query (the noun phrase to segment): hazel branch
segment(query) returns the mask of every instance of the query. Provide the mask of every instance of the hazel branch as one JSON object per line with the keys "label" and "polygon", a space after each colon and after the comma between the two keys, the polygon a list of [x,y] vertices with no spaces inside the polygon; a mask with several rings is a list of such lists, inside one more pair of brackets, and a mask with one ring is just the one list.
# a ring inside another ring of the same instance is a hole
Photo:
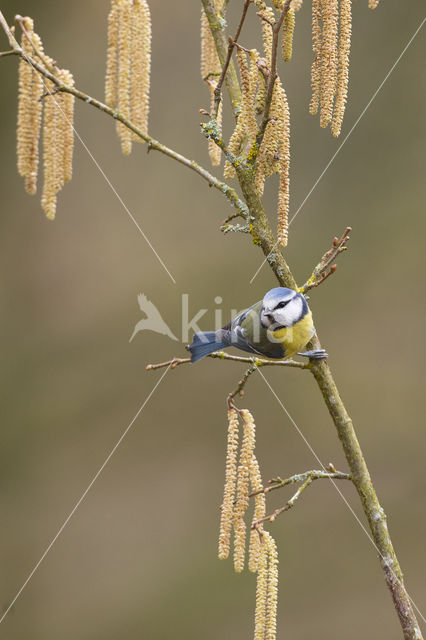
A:
{"label": "hazel branch", "polygon": [[223,194],[234,208],[241,213],[243,217],[247,217],[248,213],[247,205],[238,197],[237,192],[226,183],[218,179],[196,162],[178,153],[142,131],[118,111],[74,87],[68,86],[43,65],[24,51],[16,40],[2,12],[0,10],[0,24],[4,31],[15,54],[22,58],[42,75],[56,86],[58,91],[72,94],[78,99],[94,107],[119,121],[148,144],[147,151],[156,150],[194,171],[208,182],[209,186],[213,186]]}
{"label": "hazel branch", "polygon": [[278,489],[291,484],[301,483],[299,487],[292,497],[288,500],[284,506],[277,509],[271,514],[267,515],[253,523],[251,529],[257,529],[264,521],[274,522],[277,517],[284,512],[292,508],[303,492],[317,479],[328,479],[333,480],[337,479],[352,480],[350,474],[345,473],[335,470],[334,466],[330,463],[329,467],[330,471],[318,470],[311,470],[301,474],[297,474],[286,479],[276,478],[268,481],[269,486],[260,491],[250,494],[250,498],[263,492],[265,494],[275,489]]}
{"label": "hazel branch", "polygon": [[347,243],[350,238],[349,234],[352,230],[352,227],[347,227],[340,238],[335,237],[333,240],[332,247],[323,255],[321,260],[315,267],[311,276],[302,286],[298,288],[298,291],[303,294],[316,287],[322,283],[337,270],[337,264],[332,264],[339,254],[346,250],[347,250]]}
{"label": "hazel branch", "polygon": [[[308,363],[304,363],[293,360],[271,360],[238,356],[231,355],[222,351],[218,351],[207,355],[208,358],[253,364],[258,368],[265,366],[286,366],[291,368],[308,369],[312,366]],[[176,357],[164,362],[146,365],[146,370],[149,371],[167,367],[173,369],[182,364],[187,364],[191,362],[191,358],[176,358]]]}

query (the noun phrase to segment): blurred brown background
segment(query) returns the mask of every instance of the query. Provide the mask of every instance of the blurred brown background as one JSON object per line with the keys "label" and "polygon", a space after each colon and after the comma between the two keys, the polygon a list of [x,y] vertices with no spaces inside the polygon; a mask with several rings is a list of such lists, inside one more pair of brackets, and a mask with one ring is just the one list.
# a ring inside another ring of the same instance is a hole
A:
{"label": "blurred brown background", "polygon": [[[121,155],[112,120],[85,104],[76,104],[77,130],[175,277],[174,286],[80,143],[76,142],[73,180],[60,195],[56,222],[44,219],[37,197],[27,196],[15,169],[16,59],[1,59],[1,233],[0,237],[2,438],[0,452],[2,522],[0,550],[2,571],[0,605],[5,609],[161,375],[145,372],[145,364],[185,354],[183,347],[163,336],[143,331],[129,344],[130,333],[141,316],[136,296],[141,291],[154,301],[175,333],[180,334],[180,293],[189,293],[191,310],[209,307],[201,327],[213,326],[214,296],[223,296],[223,309],[247,307],[276,283],[266,267],[251,286],[248,282],[263,258],[246,236],[221,236],[218,226],[230,211],[224,198],[188,170],[138,144],[128,159]],[[255,582],[252,574],[234,575],[231,563],[217,561],[218,508],[224,480],[225,396],[244,370],[238,365],[210,360],[169,372],[0,628],[0,636],[9,639],[194,639],[249,638],[252,634]],[[419,352],[425,315],[420,298],[423,280],[424,164],[424,33],[420,32],[291,227],[287,256],[297,278],[302,282],[335,235],[353,225],[350,251],[341,258],[338,273],[310,297],[317,327],[345,401],[353,419],[383,505],[410,594],[424,613],[426,606],[424,584],[424,363]],[[279,638],[400,638],[401,633],[373,546],[331,485],[316,482],[296,507],[271,526],[280,552]],[[291,206],[293,214],[420,23],[424,8],[422,0],[383,2],[373,13],[365,0],[355,3],[349,101],[341,138],[337,141],[308,114],[311,49],[309,2],[297,16],[294,58],[282,71],[292,114]],[[199,2],[153,2],[153,68],[150,129],[153,136],[208,166],[205,141],[199,133],[199,107],[208,107],[208,92],[199,79]],[[107,3],[96,0],[65,2],[16,0],[1,3],[9,22],[15,13],[32,16],[49,54],[74,73],[78,87],[103,98]],[[258,453],[265,480],[277,474],[284,476],[319,466],[259,376],[250,379],[244,404],[254,412],[258,428]],[[347,469],[340,446],[313,379],[298,371],[266,370],[265,374],[322,461]],[[244,29],[241,42],[250,47],[259,42],[254,19]],[[364,523],[357,495],[342,482],[340,488]],[[272,217],[275,213],[275,184],[270,185],[265,199]],[[242,3],[232,0],[230,20],[232,31]],[[269,507],[281,505],[291,495],[277,492]]]}

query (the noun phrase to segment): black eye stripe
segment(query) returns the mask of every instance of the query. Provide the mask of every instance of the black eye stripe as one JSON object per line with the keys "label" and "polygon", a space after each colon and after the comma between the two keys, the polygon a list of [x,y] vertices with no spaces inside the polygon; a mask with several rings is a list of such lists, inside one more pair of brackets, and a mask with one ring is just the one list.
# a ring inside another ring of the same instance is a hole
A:
{"label": "black eye stripe", "polygon": [[284,307],[291,301],[289,300],[287,301],[282,301],[276,305],[275,309],[285,308]]}

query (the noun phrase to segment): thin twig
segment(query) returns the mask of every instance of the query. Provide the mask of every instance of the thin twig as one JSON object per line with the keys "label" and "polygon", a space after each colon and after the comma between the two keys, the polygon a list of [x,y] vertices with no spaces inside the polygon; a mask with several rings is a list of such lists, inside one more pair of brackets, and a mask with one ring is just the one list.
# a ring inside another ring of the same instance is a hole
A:
{"label": "thin twig", "polygon": [[[308,363],[299,362],[294,360],[271,360],[238,356],[231,355],[222,351],[218,351],[207,355],[210,358],[251,364],[255,363],[257,369],[263,366],[286,366],[292,368],[307,369],[309,370],[311,365]],[[153,364],[148,364],[145,369],[149,371],[170,366],[171,370],[182,364],[187,364],[191,362],[191,358],[176,358],[176,357],[164,362]]]}
{"label": "thin twig", "polygon": [[337,264],[332,264],[339,254],[346,250],[347,250],[347,243],[350,238],[349,234],[352,230],[352,227],[347,227],[340,238],[335,237],[333,240],[332,247],[322,256],[321,260],[314,269],[311,276],[302,286],[297,289],[304,294],[310,290],[318,286],[322,283],[337,270]]}
{"label": "thin twig", "polygon": [[12,49],[12,50],[1,52],[0,53],[0,57],[5,57],[11,55],[18,55],[17,51],[16,51]]}
{"label": "thin twig", "polygon": [[0,12],[0,23],[5,33],[14,52],[21,57],[42,75],[53,83],[58,88],[57,90],[74,95],[78,99],[96,108],[122,123],[129,129],[141,138],[148,143],[148,151],[152,150],[156,150],[173,159],[194,171],[215,188],[225,195],[231,205],[245,217],[248,215],[247,205],[239,198],[235,190],[226,183],[218,179],[196,162],[176,152],[165,145],[146,134],[137,127],[129,120],[123,116],[120,112],[109,107],[100,101],[77,89],[66,85],[45,67],[30,56],[20,47],[14,36],[1,11]]}
{"label": "thin twig", "polygon": [[214,91],[214,107],[213,118],[216,120],[221,99],[221,92],[223,83],[226,76],[231,59],[233,50],[241,32],[242,27],[244,23],[248,8],[252,0],[246,0],[244,5],[242,14],[241,19],[236,32],[234,39],[230,38],[229,37],[229,41],[227,55],[225,62],[223,66],[222,71],[217,84]]}
{"label": "thin twig", "polygon": [[236,48],[240,50],[246,52],[244,53],[250,54],[251,50],[245,47],[238,43],[239,42],[234,41],[233,44]]}
{"label": "thin twig", "polygon": [[238,217],[241,217],[241,213],[237,212],[230,214],[226,219],[225,218],[221,224],[221,230],[226,232],[226,228],[232,220]]}
{"label": "thin twig", "polygon": [[240,225],[242,224],[236,224],[234,225],[228,224],[226,225],[221,225],[220,230],[225,234],[231,232],[237,232],[242,233],[251,234],[251,232],[250,225],[248,224]]}
{"label": "thin twig", "polygon": [[251,366],[247,369],[242,378],[238,383],[236,388],[234,391],[230,392],[227,398],[228,406],[230,406],[234,397],[238,395],[242,397],[244,394],[243,390],[250,376],[256,371],[257,367],[255,358],[252,360]]}
{"label": "thin twig", "polygon": [[42,101],[45,97],[49,96],[53,96],[61,92],[61,89],[57,86],[55,87],[54,87],[52,91],[45,91],[38,99],[38,101]]}
{"label": "thin twig", "polygon": [[340,472],[335,470],[333,465],[328,465],[332,469],[328,472],[323,470],[313,470],[305,472],[301,474],[297,474],[286,479],[277,478],[269,481],[270,485],[261,491],[255,492],[249,495],[252,497],[262,492],[266,493],[276,489],[296,483],[301,483],[301,485],[290,499],[286,503],[283,507],[277,509],[272,513],[252,523],[252,529],[258,528],[260,524],[266,521],[273,522],[278,515],[292,508],[305,489],[309,487],[314,480],[321,479],[338,479],[351,480],[350,474]]}

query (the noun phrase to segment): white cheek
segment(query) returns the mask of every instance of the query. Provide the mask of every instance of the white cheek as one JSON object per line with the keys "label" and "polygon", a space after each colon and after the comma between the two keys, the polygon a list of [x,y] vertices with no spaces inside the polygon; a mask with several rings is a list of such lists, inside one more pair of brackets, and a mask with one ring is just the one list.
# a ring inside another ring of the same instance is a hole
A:
{"label": "white cheek", "polygon": [[286,313],[286,309],[279,309],[281,310],[276,310],[274,313],[274,319],[276,324],[279,325],[286,326],[288,323],[288,317]]}
{"label": "white cheek", "polygon": [[281,324],[284,326],[290,326],[294,325],[298,321],[299,321],[302,313],[303,307],[302,301],[299,299],[297,299],[292,301],[283,309],[279,311],[276,317],[279,324]]}

